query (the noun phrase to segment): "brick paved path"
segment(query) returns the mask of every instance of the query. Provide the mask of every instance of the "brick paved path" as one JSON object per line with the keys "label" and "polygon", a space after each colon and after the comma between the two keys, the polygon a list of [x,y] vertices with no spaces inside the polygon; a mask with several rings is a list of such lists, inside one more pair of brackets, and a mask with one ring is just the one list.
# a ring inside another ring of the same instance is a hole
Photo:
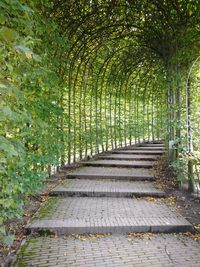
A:
{"label": "brick paved path", "polygon": [[93,196],[100,197],[98,196],[116,197],[120,197],[143,196],[147,196],[164,197],[166,193],[161,190],[159,190],[154,187],[154,183],[148,182],[135,181],[134,183],[130,181],[114,180],[115,179],[109,180],[103,179],[68,179],[57,186],[51,191],[51,195],[56,195],[79,196]]}
{"label": "brick paved path", "polygon": [[143,239],[131,237],[124,235],[114,235],[96,238],[90,237],[77,238],[72,236],[67,238],[60,237],[54,238],[46,237],[30,238],[27,243],[24,254],[19,255],[18,267],[27,266],[38,266],[42,267],[49,266],[53,267],[57,266],[62,267],[91,267],[95,266],[104,267],[125,267],[123,266],[138,267],[199,267],[200,257],[200,245],[195,241],[187,237],[181,235],[175,236],[171,234],[162,235],[151,236],[153,237]]}
{"label": "brick paved path", "polygon": [[111,152],[114,154],[146,154],[155,155],[159,155],[163,154],[163,150],[156,150],[158,149],[152,150],[148,150],[148,148],[145,148],[145,150],[141,149],[143,150],[135,149],[137,150],[130,149],[132,150],[123,149],[125,150],[117,150]]}
{"label": "brick paved path", "polygon": [[157,159],[157,156],[155,155],[151,155],[145,154],[147,155],[139,154],[132,155],[128,154],[130,155],[124,154],[106,154],[98,157],[101,159],[109,159],[126,160],[150,160],[152,161]]}
{"label": "brick paved path", "polygon": [[142,168],[140,167],[147,168],[152,168],[153,164],[153,162],[151,161],[143,160],[137,161],[139,160],[113,160],[107,159],[109,160],[104,160],[98,159],[100,160],[94,160],[82,162],[82,164],[90,166],[103,166],[118,167],[123,168],[121,167],[135,168],[137,167]]}
{"label": "brick paved path", "polygon": [[[18,256],[13,266],[38,266],[42,267],[51,266],[112,266],[136,266],[152,267],[171,266],[189,267],[200,266],[200,243],[182,234],[173,234],[177,232],[182,232],[192,230],[192,225],[172,208],[159,199],[153,202],[137,197],[144,197],[148,196],[158,198],[166,196],[164,191],[155,188],[152,166],[156,156],[164,152],[164,147],[160,144],[144,144],[139,147],[131,147],[114,151],[110,155],[106,153],[105,158],[96,159],[88,162],[88,166],[81,167],[68,174],[67,179],[53,189],[50,194],[52,195],[28,226],[30,232],[40,234],[36,236],[30,236]],[[52,231],[57,237],[44,236],[41,231]],[[143,237],[133,234],[131,232],[137,233],[146,232]]]}
{"label": "brick paved path", "polygon": [[128,180],[126,179],[133,180],[154,180],[154,177],[151,169],[135,168],[129,168],[107,167],[95,167],[92,166],[88,167],[82,167],[77,169],[69,174],[68,173],[68,177],[89,179],[89,178],[94,179],[101,179],[105,178],[106,180],[109,179],[114,179],[114,180],[118,179]]}

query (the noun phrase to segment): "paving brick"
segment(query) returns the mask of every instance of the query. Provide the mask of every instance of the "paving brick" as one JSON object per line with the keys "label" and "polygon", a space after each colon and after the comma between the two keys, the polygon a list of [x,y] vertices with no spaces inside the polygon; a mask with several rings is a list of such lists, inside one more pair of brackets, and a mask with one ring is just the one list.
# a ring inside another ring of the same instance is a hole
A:
{"label": "paving brick", "polygon": [[129,160],[102,160],[101,159],[97,160],[85,161],[81,162],[82,165],[93,166],[98,166],[113,167],[117,167],[124,168],[122,167],[129,168],[151,168],[153,167],[153,163],[152,161],[142,160],[139,161],[135,160],[127,161]]}
{"label": "paving brick", "polygon": [[50,193],[52,195],[80,196],[90,196],[99,197],[103,196],[112,197],[123,197],[140,196],[144,196],[161,197],[165,196],[165,192],[161,190],[156,189],[153,183],[149,182],[127,181],[109,180],[99,180],[83,179],[85,180],[79,179],[68,179],[53,189]]}
{"label": "paving brick", "polygon": [[95,178],[102,179],[112,179],[133,180],[155,180],[151,169],[137,168],[128,168],[108,167],[98,167],[87,166],[79,168],[78,168],[67,175],[69,177],[75,178],[74,177],[86,179],[97,179]]}
{"label": "paving brick", "polygon": [[153,161],[157,159],[158,156],[157,155],[139,154],[132,155],[130,154],[105,154],[100,156],[97,158],[104,159],[109,159],[126,160],[149,160]]}
{"label": "paving brick", "polygon": [[155,147],[159,147],[163,148],[166,146],[163,144],[152,144],[148,143],[150,144],[143,144],[140,146],[145,147],[153,147],[151,148]]}
{"label": "paving brick", "polygon": [[[169,234],[163,235],[158,234],[147,238],[142,239],[134,237],[128,237],[125,235],[112,235],[99,238],[91,237],[86,237],[84,241],[74,237],[68,237],[66,240],[62,237],[53,238],[47,237],[31,237],[26,243],[23,249],[23,253],[18,257],[18,261],[13,264],[12,267],[31,266],[38,266],[42,267],[47,266],[52,266],[65,267],[70,266],[75,267],[86,266],[91,267],[96,266],[100,267],[109,266],[115,266],[119,267],[126,266],[138,266],[167,267],[171,266],[176,267],[198,267],[200,260],[200,243],[182,235],[173,235]],[[46,255],[50,255],[47,259]]]}
{"label": "paving brick", "polygon": [[[191,230],[191,224],[171,208],[162,203],[149,202],[144,200],[124,198],[110,198],[106,197],[102,198],[94,197],[65,197],[67,198],[58,197],[52,201],[54,201],[54,205],[50,211],[44,215],[42,209],[38,216],[42,213],[42,218],[40,219],[35,218],[28,227],[31,231],[48,230],[55,231],[61,234],[70,233],[106,233],[111,232],[124,233],[132,231],[137,232],[178,232]],[[127,226],[127,219],[129,223]]]}
{"label": "paving brick", "polygon": [[124,150],[146,150],[150,151],[153,150],[158,151],[156,150],[161,151],[165,150],[166,149],[162,146],[147,146],[149,147],[143,146],[136,146],[134,147],[125,147],[121,149]]}
{"label": "paving brick", "polygon": [[164,151],[162,150],[138,150],[140,149],[136,150],[134,149],[130,150],[126,149],[127,150],[116,150],[110,151],[111,153],[116,154],[145,154],[156,155],[160,155],[164,153]]}

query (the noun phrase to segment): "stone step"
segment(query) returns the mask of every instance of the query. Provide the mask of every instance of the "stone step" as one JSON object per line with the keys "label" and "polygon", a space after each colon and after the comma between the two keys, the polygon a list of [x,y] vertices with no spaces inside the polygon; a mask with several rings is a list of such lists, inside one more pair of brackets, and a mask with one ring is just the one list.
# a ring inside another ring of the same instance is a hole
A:
{"label": "stone step", "polygon": [[154,140],[156,141],[151,141],[143,143],[144,144],[152,144],[154,145],[159,144],[157,145],[162,144],[163,146],[164,142],[160,140]]}
{"label": "stone step", "polygon": [[155,202],[149,202],[142,199],[120,198],[110,198],[106,197],[102,198],[95,197],[89,198],[91,197],[51,197],[45,206],[41,208],[37,216],[31,221],[27,227],[27,229],[33,233],[42,231],[55,232],[58,234],[65,234],[100,233],[117,233],[140,232],[183,232],[192,230],[192,225],[172,208],[163,203]]}
{"label": "stone step", "polygon": [[143,160],[137,161],[115,160],[93,160],[89,161],[84,161],[80,163],[83,165],[89,166],[112,167],[129,168],[152,168],[153,166],[153,162],[151,161]]}
{"label": "stone step", "polygon": [[140,148],[150,150],[155,150],[153,149],[157,150],[161,150],[165,149],[165,145],[161,144],[138,144],[134,145],[128,145],[120,148],[118,148],[123,150],[126,149],[134,149],[134,148],[138,149]]}
{"label": "stone step", "polygon": [[110,153],[115,154],[141,154],[145,155],[143,154],[154,155],[162,155],[163,153],[163,151],[159,150],[130,150],[126,149],[128,150],[114,150],[110,151]]}
{"label": "stone step", "polygon": [[153,183],[149,182],[136,182],[124,181],[102,180],[95,180],[83,179],[85,180],[77,179],[69,179],[63,182],[59,185],[54,188],[50,193],[50,195],[58,196],[60,195],[69,196],[73,196],[102,197],[143,197],[147,196],[152,197],[165,197],[165,192],[161,190],[156,189]]}
{"label": "stone step", "polygon": [[165,147],[156,147],[158,146],[154,147],[148,146],[149,147],[145,146],[136,146],[132,147],[125,147],[120,149],[125,150],[147,150],[149,151],[154,150],[152,151],[156,150],[154,151],[159,151],[163,152],[165,149]]}
{"label": "stone step", "polygon": [[200,257],[200,243],[196,241],[188,236],[171,234],[165,234],[147,235],[142,237],[135,235],[124,235],[115,234],[111,235],[99,235],[67,236],[63,237],[37,236],[29,237],[18,256],[18,258],[12,267],[33,266],[42,267],[46,266],[59,267],[64,267],[68,266],[73,267],[95,267],[103,267],[107,266],[114,267],[150,267],[199,267]]}
{"label": "stone step", "polygon": [[142,181],[146,180],[151,181],[155,180],[155,178],[152,173],[151,169],[135,168],[127,168],[107,167],[98,167],[86,166],[84,167],[78,168],[72,172],[67,175],[67,177],[71,178],[88,179],[108,179],[125,180],[129,180],[138,181],[136,180]]}
{"label": "stone step", "polygon": [[106,155],[102,155],[97,158],[102,159],[109,159],[126,160],[145,160],[154,161],[158,158],[157,157],[156,155],[149,155],[137,154],[133,155],[129,154],[104,154]]}
{"label": "stone step", "polygon": [[140,148],[145,149],[145,148],[149,150],[164,150],[165,151],[166,150],[165,146],[140,146],[137,148]]}
{"label": "stone step", "polygon": [[140,146],[145,147],[161,147],[162,148],[166,146],[163,144],[156,144],[146,143],[148,144],[143,144]]}

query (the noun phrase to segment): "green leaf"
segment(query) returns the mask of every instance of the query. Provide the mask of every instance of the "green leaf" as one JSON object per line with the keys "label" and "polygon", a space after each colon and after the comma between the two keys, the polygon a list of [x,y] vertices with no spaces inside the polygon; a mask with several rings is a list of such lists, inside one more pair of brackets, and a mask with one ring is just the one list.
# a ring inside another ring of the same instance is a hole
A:
{"label": "green leaf", "polygon": [[33,54],[32,56],[35,61],[37,62],[41,62],[41,57],[39,55]]}
{"label": "green leaf", "polygon": [[0,7],[5,8],[7,7],[5,3],[1,2],[0,3]]}
{"label": "green leaf", "polygon": [[[0,236],[2,233],[4,236],[6,232],[5,227],[6,226],[0,226]],[[2,218],[1,220],[0,218],[0,224],[4,223],[3,222]]]}
{"label": "green leaf", "polygon": [[3,24],[5,23],[6,19],[4,15],[2,14],[0,14],[0,23]]}
{"label": "green leaf", "polygon": [[33,10],[27,6],[25,5],[20,5],[22,10],[29,13],[33,12]]}
{"label": "green leaf", "polygon": [[12,72],[13,72],[13,68],[12,64],[10,64],[6,63],[6,65],[9,71]]}
{"label": "green leaf", "polygon": [[7,87],[7,85],[5,84],[0,83],[0,88],[6,89]]}
{"label": "green leaf", "polygon": [[8,119],[11,120],[13,120],[15,117],[13,111],[11,110],[9,106],[6,106],[2,108],[0,115],[0,121],[4,121]]}
{"label": "green leaf", "polygon": [[1,136],[0,139],[0,150],[4,151],[7,155],[8,157],[17,156],[18,156],[18,153],[14,146],[13,146],[11,142],[10,142],[5,138]]}
{"label": "green leaf", "polygon": [[14,42],[18,37],[18,35],[16,31],[10,28],[6,27],[2,27],[0,30],[0,39],[1,39],[9,43],[12,42]]}

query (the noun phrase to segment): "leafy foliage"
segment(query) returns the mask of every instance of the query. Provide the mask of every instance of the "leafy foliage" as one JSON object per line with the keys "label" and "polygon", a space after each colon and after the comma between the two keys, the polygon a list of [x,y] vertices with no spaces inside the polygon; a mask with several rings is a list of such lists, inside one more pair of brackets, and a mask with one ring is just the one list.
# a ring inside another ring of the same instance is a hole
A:
{"label": "leafy foliage", "polygon": [[[58,91],[62,86],[62,79],[56,72],[56,66],[52,66],[49,56],[55,48],[48,45],[49,38],[44,31],[46,27],[47,20],[43,20],[43,18],[31,8],[22,4],[18,1],[1,1],[1,7],[3,11],[1,15],[0,42],[0,63],[2,67],[0,75],[1,105],[0,119],[1,127],[0,147],[1,153],[1,177],[0,181],[2,214],[1,212],[1,222],[13,217],[22,215],[23,209],[23,201],[25,197],[36,192],[42,185],[42,181],[47,176],[48,165],[59,165],[59,157],[63,150],[61,138],[64,134],[62,130],[58,128],[58,122],[63,116],[63,108],[60,103],[60,96]],[[51,25],[48,21],[48,31],[52,32]],[[55,32],[54,36],[58,39],[59,35]]]}

